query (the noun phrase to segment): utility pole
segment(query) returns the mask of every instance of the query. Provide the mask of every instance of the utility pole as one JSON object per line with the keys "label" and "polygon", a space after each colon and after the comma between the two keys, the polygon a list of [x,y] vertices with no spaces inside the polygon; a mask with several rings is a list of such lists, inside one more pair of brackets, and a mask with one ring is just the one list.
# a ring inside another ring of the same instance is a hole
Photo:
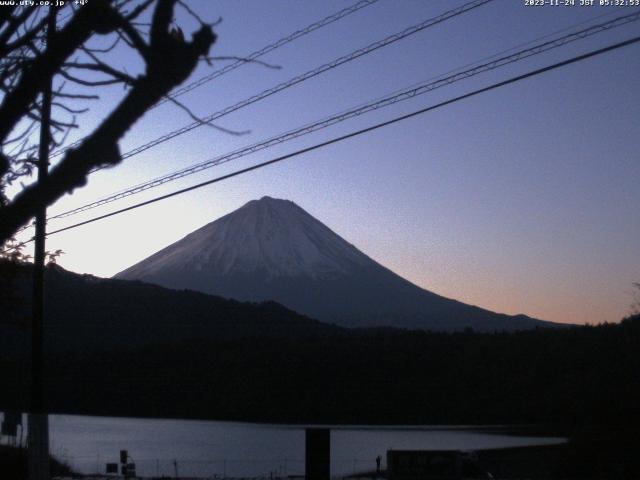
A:
{"label": "utility pole", "polygon": [[[29,480],[49,480],[50,476],[49,467],[49,436],[48,419],[44,391],[44,337],[43,333],[44,303],[44,274],[46,223],[46,207],[42,207],[35,216],[35,236],[31,335],[32,335],[31,358],[31,390],[30,407],[28,419],[28,442]],[[47,78],[43,86],[40,131],[38,170],[38,183],[45,183],[48,175],[48,166],[49,148],[51,137],[50,128],[51,120],[52,78]],[[51,48],[56,26],[56,10],[55,6],[49,6],[47,32],[47,50]]]}
{"label": "utility pole", "polygon": [[330,480],[330,428],[305,428],[305,476],[306,480]]}

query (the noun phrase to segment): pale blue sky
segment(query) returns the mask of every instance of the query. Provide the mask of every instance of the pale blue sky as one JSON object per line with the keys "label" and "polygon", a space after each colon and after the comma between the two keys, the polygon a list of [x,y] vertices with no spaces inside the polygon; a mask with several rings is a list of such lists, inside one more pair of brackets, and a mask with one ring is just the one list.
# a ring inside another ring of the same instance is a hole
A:
{"label": "pale blue sky", "polygon": [[[48,248],[66,251],[59,263],[72,270],[109,277],[199,227],[263,195],[291,199],[377,261],[419,285],[440,294],[501,312],[526,314],[547,320],[581,323],[620,320],[631,304],[631,282],[640,280],[640,158],[640,46],[636,45],[476,97],[361,137],[164,202],[49,238]],[[238,148],[405,87],[563,28],[609,12],[600,22],[639,8],[561,7],[524,7],[524,0],[498,0],[382,49],[217,121],[221,126],[252,132],[238,138],[203,127],[130,159],[117,168],[95,174],[89,185],[48,210],[54,214],[145,180]],[[263,60],[283,66],[280,71],[249,64],[180,98],[197,113],[204,116],[321,64],[463,3],[459,1],[383,0],[268,55]],[[640,21],[522,62],[448,87],[131,198],[131,203],[201,181],[440,101],[513,75],[639,34]],[[201,1],[192,2],[195,10],[211,20],[223,16],[214,55],[245,55],[291,32],[353,3],[346,1]],[[122,143],[123,152],[192,121],[178,109],[167,104],[147,114]],[[104,92],[102,100],[84,120],[85,134],[123,93],[119,86]],[[51,230],[129,204],[120,202],[50,225]],[[135,72],[134,59],[124,54],[117,60]],[[181,13],[177,21],[187,32],[194,28]],[[212,70],[204,64],[191,79],[197,79]]]}

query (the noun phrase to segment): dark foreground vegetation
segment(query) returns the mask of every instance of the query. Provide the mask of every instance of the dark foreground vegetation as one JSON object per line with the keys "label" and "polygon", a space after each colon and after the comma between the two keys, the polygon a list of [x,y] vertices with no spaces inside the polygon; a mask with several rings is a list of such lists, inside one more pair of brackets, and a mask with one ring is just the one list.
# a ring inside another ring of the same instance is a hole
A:
{"label": "dark foreground vegetation", "polygon": [[[21,480],[27,478],[27,452],[24,448],[5,446],[0,446],[0,478],[8,480]],[[51,457],[50,462],[50,472],[52,476],[72,476],[74,473],[69,466]]]}
{"label": "dark foreground vegetation", "polygon": [[597,424],[627,424],[639,418],[640,393],[639,358],[640,318],[634,318],[615,325],[557,331],[536,331],[513,334],[441,334],[387,330],[367,331],[305,339],[247,337],[241,340],[221,341],[202,339],[171,345],[148,347],[137,351],[105,353],[96,356],[67,353],[54,356],[49,362],[50,396],[53,408],[109,414],[213,418],[289,422],[428,424],[490,424],[541,423],[576,428]]}
{"label": "dark foreground vegetation", "polygon": [[[573,442],[561,453],[564,467],[571,471],[585,470],[584,478],[637,478],[640,417],[640,321],[638,314],[615,324],[506,333],[480,334],[472,332],[442,333],[388,329],[349,330],[321,324],[273,304],[259,305],[240,304],[190,292],[175,292],[138,283],[85,278],[56,270],[49,272],[48,311],[63,316],[50,320],[50,325],[64,325],[51,332],[47,368],[50,411],[81,414],[193,418],[299,423],[439,424],[538,424],[548,431],[570,436]],[[0,354],[0,376],[13,388],[0,390],[0,406],[25,409],[25,357],[7,347]],[[17,319],[11,330],[16,336],[22,329]],[[136,341],[148,332],[153,342]],[[605,471],[611,473],[600,477],[586,474]],[[183,316],[183,323],[176,323],[176,313]]]}
{"label": "dark foreground vegetation", "polygon": [[[327,325],[299,315],[275,303],[246,304],[188,291],[174,291],[137,282],[99,279],[49,267],[47,278],[47,360],[48,396],[53,410],[123,415],[189,417],[290,422],[502,424],[547,424],[569,428],[612,423],[624,425],[640,418],[640,316],[632,316],[619,324],[487,334],[470,331],[451,333],[410,331],[388,328],[353,330]],[[28,341],[24,318],[28,318],[28,282],[13,281],[13,300],[6,295],[12,288],[3,288],[5,313],[0,340],[0,374],[12,388],[0,390],[0,402],[23,406]]]}

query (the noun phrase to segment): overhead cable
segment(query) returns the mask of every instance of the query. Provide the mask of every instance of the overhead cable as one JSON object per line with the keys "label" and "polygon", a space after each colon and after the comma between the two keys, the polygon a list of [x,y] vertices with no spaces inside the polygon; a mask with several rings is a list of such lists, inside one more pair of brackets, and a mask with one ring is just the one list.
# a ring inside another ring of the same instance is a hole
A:
{"label": "overhead cable", "polygon": [[163,195],[139,203],[65,227],[50,232],[46,235],[52,235],[76,228],[129,211],[139,208],[231,178],[281,162],[324,147],[333,144],[412,118],[471,97],[551,71],[572,64],[615,50],[640,42],[640,35],[630,39],[549,65],[470,92],[422,109],[343,135],[252,166],[200,183]]}
{"label": "overhead cable", "polygon": [[640,12],[621,17],[575,32],[493,60],[433,81],[423,83],[360,106],[286,132],[225,154],[137,185],[76,208],[51,216],[50,219],[65,218],[127,197],[204,170],[212,167],[217,166],[273,146],[328,127],[344,121],[432,91],[453,83],[530,57],[629,23],[640,20]]}
{"label": "overhead cable", "polygon": [[[495,0],[475,0],[431,18],[352,52],[320,66],[247,98],[237,103],[224,108],[178,129],[168,133],[126,152],[121,155],[121,159],[126,159],[143,152],[158,145],[219,119],[224,116],[271,96],[279,92],[331,70],[356,59],[443,22],[486,4]],[[92,172],[99,171],[102,167],[96,167]]]}
{"label": "overhead cable", "polygon": [[[192,90],[232,71],[248,63],[255,61],[260,57],[296,40],[301,37],[346,17],[351,14],[375,3],[380,0],[361,0],[354,4],[307,26],[297,30],[286,36],[246,56],[231,63],[220,69],[216,70],[196,81],[177,89],[164,97],[151,107],[152,109],[168,101]],[[84,138],[57,150],[50,155],[51,158],[58,156],[70,149],[76,147],[82,143]]]}
{"label": "overhead cable", "polygon": [[[320,28],[330,24],[351,14],[375,3],[379,0],[362,0],[353,5],[300,29],[281,39],[226,66],[205,76],[198,80],[177,89],[170,94],[170,98],[175,98],[203,85],[225,74],[274,50]],[[169,100],[165,98],[158,102],[155,106],[165,103]]]}

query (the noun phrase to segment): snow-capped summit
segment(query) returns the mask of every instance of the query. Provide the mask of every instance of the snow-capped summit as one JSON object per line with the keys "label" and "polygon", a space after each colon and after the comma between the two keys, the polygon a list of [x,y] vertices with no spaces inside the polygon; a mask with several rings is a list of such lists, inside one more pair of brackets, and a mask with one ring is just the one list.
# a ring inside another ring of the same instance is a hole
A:
{"label": "snow-capped summit", "polygon": [[252,200],[237,210],[193,232],[172,245],[117,275],[121,278],[147,278],[167,270],[186,270],[215,272],[220,275],[249,274],[256,273],[268,278],[279,277],[307,277],[315,279],[328,278],[346,274],[356,268],[364,265],[371,260],[293,202],[264,196],[259,200]]}
{"label": "snow-capped summit", "polygon": [[545,323],[522,315],[514,316],[499,314],[440,296],[416,286],[371,259],[293,202],[266,196],[249,202],[235,211],[210,223],[118,274],[115,278],[140,280],[176,289],[190,289],[245,301],[274,300],[294,310],[318,319],[348,326],[389,326],[441,330],[451,330],[469,327],[479,330],[524,329]]}

